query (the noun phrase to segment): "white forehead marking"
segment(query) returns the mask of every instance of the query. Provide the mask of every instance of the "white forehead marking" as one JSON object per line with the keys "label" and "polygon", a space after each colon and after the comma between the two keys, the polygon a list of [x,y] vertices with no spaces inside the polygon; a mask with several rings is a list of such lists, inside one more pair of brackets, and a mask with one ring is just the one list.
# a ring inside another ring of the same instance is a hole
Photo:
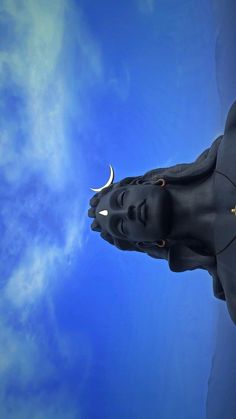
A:
{"label": "white forehead marking", "polygon": [[108,210],[101,210],[103,211],[99,211],[99,215],[100,214],[104,216],[107,216],[108,214]]}

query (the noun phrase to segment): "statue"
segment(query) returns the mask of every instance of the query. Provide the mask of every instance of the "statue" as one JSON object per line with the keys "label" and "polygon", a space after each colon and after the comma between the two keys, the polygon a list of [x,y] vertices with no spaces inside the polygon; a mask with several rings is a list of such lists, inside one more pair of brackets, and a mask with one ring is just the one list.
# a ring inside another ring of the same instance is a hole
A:
{"label": "statue", "polygon": [[119,182],[113,183],[114,174],[112,167],[109,180],[103,188],[93,189],[96,193],[90,201],[91,207],[88,212],[89,217],[95,218],[91,226],[92,230],[100,232],[102,238],[122,250],[143,252],[152,257],[167,260],[171,270],[177,272],[199,268],[207,270],[212,277],[214,295],[221,300],[225,300],[232,320],[236,325],[236,146],[236,101],[228,113],[224,134],[220,136],[192,163],[177,164],[171,167],[154,169],[141,176],[125,178]]}

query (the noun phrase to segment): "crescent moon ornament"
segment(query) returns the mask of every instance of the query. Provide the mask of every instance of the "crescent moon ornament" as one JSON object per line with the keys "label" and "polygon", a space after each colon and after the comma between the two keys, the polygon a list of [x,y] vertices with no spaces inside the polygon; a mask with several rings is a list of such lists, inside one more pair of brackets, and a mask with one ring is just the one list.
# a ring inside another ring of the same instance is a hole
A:
{"label": "crescent moon ornament", "polygon": [[105,185],[99,188],[90,188],[91,190],[95,192],[99,192],[103,189],[109,186],[113,183],[114,177],[114,171],[111,165],[109,163],[110,171],[110,175],[109,179]]}

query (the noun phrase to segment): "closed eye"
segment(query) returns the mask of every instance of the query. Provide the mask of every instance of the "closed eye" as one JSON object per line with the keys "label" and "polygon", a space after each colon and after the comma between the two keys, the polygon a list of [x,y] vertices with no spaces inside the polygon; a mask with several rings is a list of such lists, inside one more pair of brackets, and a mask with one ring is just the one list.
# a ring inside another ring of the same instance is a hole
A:
{"label": "closed eye", "polygon": [[123,207],[124,201],[125,191],[124,191],[120,193],[117,198],[117,202],[120,207]]}
{"label": "closed eye", "polygon": [[125,236],[129,234],[128,233],[127,229],[125,225],[125,223],[123,219],[119,219],[121,220],[118,222],[117,228],[119,232],[120,233]]}

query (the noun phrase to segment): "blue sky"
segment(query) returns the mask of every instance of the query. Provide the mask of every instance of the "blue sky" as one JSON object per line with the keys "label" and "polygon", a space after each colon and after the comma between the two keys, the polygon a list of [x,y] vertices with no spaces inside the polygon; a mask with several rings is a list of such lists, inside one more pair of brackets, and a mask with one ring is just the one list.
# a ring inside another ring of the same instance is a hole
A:
{"label": "blue sky", "polygon": [[197,271],[178,274],[169,271],[168,264],[139,254],[118,251],[91,231],[87,211],[92,188],[106,181],[109,162],[115,167],[116,179],[142,174],[149,169],[193,160],[222,132],[229,99],[222,104],[218,94],[215,63],[215,46],[218,30],[211,2],[135,0],[129,1],[65,1],[3,0],[0,9],[0,148],[1,204],[0,227],[1,236],[0,353],[0,416],[7,419],[80,419],[157,418],[166,419],[205,418],[208,384],[217,337],[217,323],[221,310],[228,321],[225,305],[213,297],[211,279],[206,272]]}

